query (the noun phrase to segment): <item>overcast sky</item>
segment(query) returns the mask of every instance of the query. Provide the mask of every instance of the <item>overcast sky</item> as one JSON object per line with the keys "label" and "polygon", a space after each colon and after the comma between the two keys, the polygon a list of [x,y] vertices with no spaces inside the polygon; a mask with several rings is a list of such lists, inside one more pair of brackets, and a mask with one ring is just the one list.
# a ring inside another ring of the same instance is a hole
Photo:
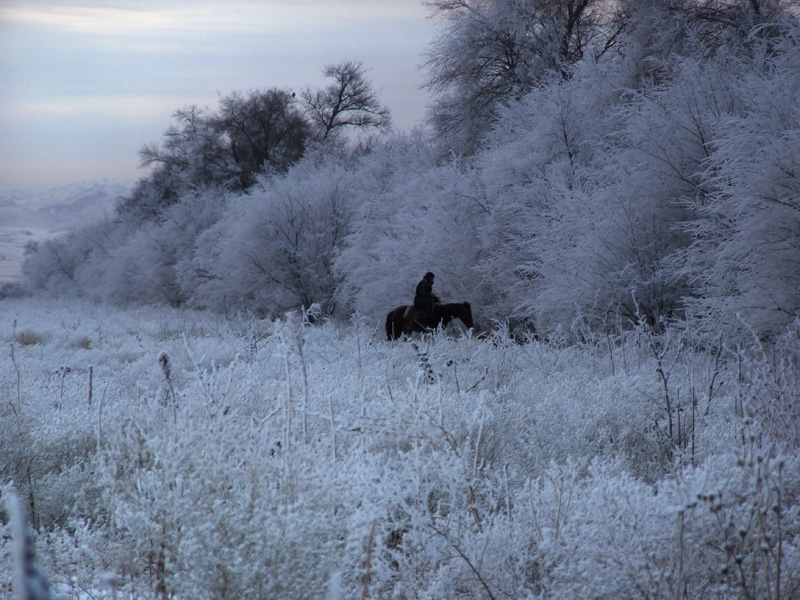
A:
{"label": "overcast sky", "polygon": [[99,177],[139,177],[137,150],[146,143],[160,140],[176,109],[192,104],[216,110],[219,95],[275,87],[297,90],[325,85],[321,72],[326,64],[350,60],[362,61],[382,101],[390,107],[396,128],[408,130],[423,119],[429,94],[420,88],[425,74],[418,68],[436,27],[420,0],[243,0],[208,2],[201,0],[0,0],[0,179],[26,183],[61,183]]}

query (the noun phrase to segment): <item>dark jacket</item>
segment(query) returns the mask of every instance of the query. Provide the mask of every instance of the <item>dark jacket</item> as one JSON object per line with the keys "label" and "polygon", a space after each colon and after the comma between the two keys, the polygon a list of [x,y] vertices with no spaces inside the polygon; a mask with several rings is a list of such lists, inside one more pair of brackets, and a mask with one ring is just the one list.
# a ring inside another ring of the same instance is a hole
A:
{"label": "dark jacket", "polygon": [[427,309],[434,301],[435,297],[432,291],[432,282],[428,279],[423,279],[417,284],[416,293],[414,300],[414,307],[421,309]]}

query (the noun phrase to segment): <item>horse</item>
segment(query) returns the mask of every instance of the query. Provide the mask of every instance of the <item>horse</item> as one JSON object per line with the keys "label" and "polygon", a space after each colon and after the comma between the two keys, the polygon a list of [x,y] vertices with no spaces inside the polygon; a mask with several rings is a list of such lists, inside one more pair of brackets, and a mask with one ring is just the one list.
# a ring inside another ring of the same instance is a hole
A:
{"label": "horse", "polygon": [[419,311],[412,311],[409,318],[404,318],[409,305],[400,306],[387,313],[385,326],[388,341],[399,339],[402,335],[417,332],[428,332],[440,326],[445,326],[456,318],[462,321],[467,328],[473,328],[474,324],[469,302],[457,303],[434,304],[433,315],[428,323],[420,323],[421,318]]}

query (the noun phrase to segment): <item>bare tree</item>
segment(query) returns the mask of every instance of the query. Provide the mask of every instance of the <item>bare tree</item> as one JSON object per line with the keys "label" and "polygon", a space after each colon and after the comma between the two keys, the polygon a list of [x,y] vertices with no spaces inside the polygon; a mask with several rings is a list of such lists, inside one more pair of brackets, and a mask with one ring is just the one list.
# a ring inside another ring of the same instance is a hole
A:
{"label": "bare tree", "polygon": [[225,141],[231,157],[240,170],[241,189],[246,189],[254,183],[256,174],[266,168],[282,172],[302,157],[309,134],[309,126],[296,104],[295,94],[286,90],[273,88],[268,90],[250,92],[246,97],[239,93],[232,94],[220,100],[220,111],[213,123]]}
{"label": "bare tree", "polygon": [[750,47],[754,44],[768,43],[782,39],[786,29],[780,25],[796,20],[800,6],[797,0],[713,0],[695,1],[684,0],[671,6],[673,11],[684,13],[701,43],[703,51],[708,54],[715,54],[725,47],[729,50],[738,47],[742,49]]}
{"label": "bare tree", "polygon": [[139,152],[141,166],[150,169],[149,174],[139,182],[129,198],[123,199],[118,206],[120,212],[136,216],[143,221],[157,219],[166,208],[174,204],[186,191],[215,186],[236,191],[246,190],[254,184],[258,173],[267,170],[282,172],[302,157],[311,131],[310,125],[297,105],[295,94],[286,90],[274,88],[264,91],[253,91],[246,95],[237,92],[220,99],[217,114],[190,105],[173,114],[174,123],[164,134],[160,143],[146,144]]}
{"label": "bare tree", "polygon": [[347,127],[370,128],[386,130],[392,125],[389,108],[381,105],[372,87],[371,83],[366,77],[363,66],[360,62],[346,61],[338,64],[331,64],[325,67],[323,74],[333,82],[327,87],[316,91],[306,90],[301,94],[306,107],[306,115],[315,128],[320,139],[328,139]]}

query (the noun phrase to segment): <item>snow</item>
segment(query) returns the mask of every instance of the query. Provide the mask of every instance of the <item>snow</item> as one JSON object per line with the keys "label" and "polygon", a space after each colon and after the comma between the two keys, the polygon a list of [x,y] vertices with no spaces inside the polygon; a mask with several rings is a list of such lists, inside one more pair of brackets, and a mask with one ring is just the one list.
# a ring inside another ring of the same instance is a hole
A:
{"label": "snow", "polygon": [[[773,544],[783,534],[784,578],[794,581],[798,568],[797,452],[776,459],[765,446],[767,430],[740,418],[742,402],[754,406],[762,385],[737,386],[733,370],[747,363],[715,364],[714,357],[684,345],[667,357],[673,417],[684,436],[668,439],[664,386],[643,333],[631,332],[608,343],[565,346],[511,340],[502,330],[480,340],[458,327],[413,341],[385,342],[381,323],[361,318],[310,325],[297,313],[277,321],[156,306],[123,309],[80,301],[21,298],[0,301],[0,335],[7,350],[0,361],[0,492],[16,491],[36,525],[38,560],[59,598],[157,597],[164,590],[178,598],[253,597],[305,598],[310,597],[438,597],[637,597],[638,588],[665,594],[677,577],[691,589],[712,589],[729,598],[744,586],[764,583],[720,575],[731,556],[721,549],[734,542],[726,522],[750,529],[742,552],[764,578],[777,574],[752,544]],[[784,520],[767,517],[762,530],[746,514],[778,502]],[[10,537],[2,535],[0,561],[10,561]],[[11,580],[1,575],[0,588],[7,591]],[[713,387],[714,375],[727,384]]]}

